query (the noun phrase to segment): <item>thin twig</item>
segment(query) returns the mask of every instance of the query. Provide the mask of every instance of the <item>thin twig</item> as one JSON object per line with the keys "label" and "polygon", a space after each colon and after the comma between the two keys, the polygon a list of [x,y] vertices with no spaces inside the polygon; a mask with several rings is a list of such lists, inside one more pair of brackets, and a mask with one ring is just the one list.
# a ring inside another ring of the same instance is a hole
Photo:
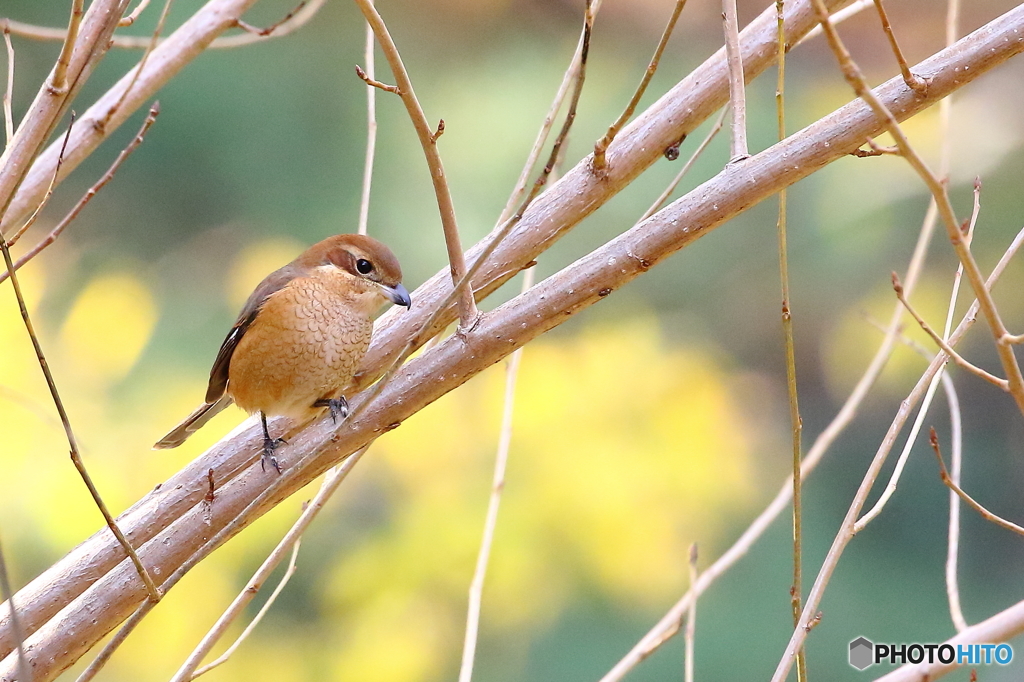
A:
{"label": "thin twig", "polygon": [[732,113],[731,132],[730,163],[739,161],[749,156],[747,143],[746,126],[745,89],[742,55],[739,44],[739,35],[736,0],[722,0],[724,32],[729,75],[730,104]]}
{"label": "thin twig", "polygon": [[692,167],[696,161],[723,127],[724,119],[728,112],[728,106],[722,108],[722,110],[706,136],[681,169],[658,198],[643,215],[638,222],[645,220],[658,211],[675,190],[685,175]]}
{"label": "thin twig", "polygon": [[73,0],[71,14],[68,27],[62,48],[53,72],[50,87],[54,93],[61,93],[65,90],[67,83],[67,71],[70,64],[71,56],[76,43],[79,29],[84,13],[83,8],[84,4],[83,0]]}
{"label": "thin twig", "polygon": [[[423,149],[430,172],[440,214],[452,275],[453,284],[463,280],[467,269],[458,229],[454,207],[441,158],[431,129],[413,89],[412,83],[398,50],[383,20],[370,0],[354,0],[373,29],[397,82],[398,92],[407,110]],[[467,281],[459,287],[459,307],[460,329],[469,330],[475,325],[479,316],[471,285]]]}
{"label": "thin twig", "polygon": [[[963,614],[958,584],[957,571],[960,530],[960,498],[951,489],[947,554],[945,573],[946,587],[951,619],[958,632],[962,632],[969,626]],[[942,372],[941,377],[950,413],[952,447],[951,458],[951,481],[959,487],[961,479],[963,456],[962,415],[960,404],[954,383],[948,373]]]}
{"label": "thin twig", "polygon": [[272,593],[249,624],[227,650],[219,657],[210,663],[200,668],[192,675],[191,679],[195,679],[228,661],[237,649],[248,637],[272,606],[281,592],[295,572],[296,568],[296,561],[301,542],[301,537],[293,544],[289,562],[284,574]]}
{"label": "thin twig", "polygon": [[11,143],[13,136],[13,121],[12,102],[14,82],[15,66],[15,53],[10,37],[10,31],[7,27],[3,27],[3,33],[7,54],[7,80],[2,102],[5,131],[5,146]]}
{"label": "thin twig", "polygon": [[31,682],[32,678],[30,665],[25,653],[24,640],[24,633],[14,599],[14,594],[2,546],[0,546],[0,604],[6,602],[10,616],[10,621],[16,646],[19,679]]}
{"label": "thin twig", "polygon": [[[231,49],[286,36],[308,23],[327,0],[309,0],[301,10],[296,11],[291,18],[278,23],[272,33],[266,36],[245,32],[234,35],[217,37],[210,42],[206,49]],[[0,18],[0,27],[9,29],[13,34],[29,39],[47,41],[60,41],[65,39],[67,31],[61,28],[39,26],[5,18]],[[110,47],[122,49],[147,49],[152,39],[148,36],[135,36],[113,35],[110,40]],[[158,46],[163,43],[164,37],[157,41]]]}
{"label": "thin twig", "polygon": [[145,52],[134,70],[130,81],[115,104],[109,108],[104,117],[92,123],[100,130],[105,130],[112,117],[122,106],[134,87],[144,69],[151,54],[156,48],[167,17],[174,0],[166,0]]}
{"label": "thin twig", "polygon": [[[793,487],[792,532],[793,577],[790,589],[790,601],[794,627],[798,624],[801,611],[802,595],[802,482],[801,468],[802,450],[802,421],[799,408],[799,398],[796,373],[795,346],[790,291],[787,230],[787,190],[783,189],[779,194],[777,233],[781,298],[781,322],[783,334],[786,369],[787,391],[791,425],[791,458]],[[784,16],[784,0],[776,0],[777,46],[777,68],[776,111],[779,141],[786,138],[785,112],[785,62],[786,46]],[[802,648],[797,654],[797,681],[804,682],[807,678],[805,653]]]}
{"label": "thin twig", "polygon": [[924,182],[935,199],[949,238],[964,269],[994,339],[997,352],[1006,375],[1008,389],[1020,411],[1024,414],[1024,377],[1008,339],[1009,335],[990,293],[985,286],[985,279],[964,237],[950,202],[945,185],[929,168],[910,143],[892,112],[881,102],[868,85],[858,66],[854,62],[831,22],[823,0],[811,0],[832,50],[836,57],[844,77],[857,94],[884,123],[887,130],[893,137],[901,153]]}
{"label": "thin twig", "polygon": [[[502,420],[491,491],[481,543],[474,572],[469,591],[466,632],[459,678],[459,682],[471,682],[473,671],[479,627],[483,587],[489,561],[505,479],[505,475],[512,434],[516,382],[522,354],[522,347],[510,356],[507,366]],[[521,291],[526,291],[532,286],[534,278],[534,268],[529,268],[524,273]]]}
{"label": "thin twig", "polygon": [[643,77],[628,105],[620,116],[608,129],[605,135],[595,143],[592,163],[594,168],[599,171],[603,170],[606,166],[606,151],[620,130],[631,117],[657,69],[661,58],[671,34],[685,4],[687,0],[677,0],[672,15],[671,15]]}
{"label": "thin twig", "polygon": [[236,19],[236,26],[251,34],[260,37],[266,37],[270,35],[282,25],[289,21],[302,10],[306,4],[306,0],[302,0],[297,6],[278,21],[262,29],[253,26],[240,19]]}
{"label": "thin twig", "polygon": [[401,96],[401,90],[396,85],[390,85],[374,79],[373,77],[369,75],[358,65],[356,65],[355,70],[358,77],[365,82],[368,86]]}
{"label": "thin twig", "polygon": [[119,21],[119,26],[124,27],[131,26],[150,3],[150,0],[141,0],[138,6],[129,14],[123,17]]}
{"label": "thin twig", "polygon": [[[837,534],[808,595],[799,625],[794,631],[772,678],[772,682],[783,682],[787,676],[797,652],[803,645],[808,632],[807,628],[817,611],[825,589],[845,548],[855,535],[854,528],[860,513],[887,457],[915,404],[921,399],[932,379],[945,363],[947,356],[942,352],[935,358],[909,395],[900,405],[896,415],[866,472]],[[1022,230],[1004,254],[988,279],[985,287],[991,287],[1008,261],[1024,241],[1024,230]],[[954,345],[969,326],[968,322],[981,306],[977,298],[955,332],[950,337],[950,345]]]}
{"label": "thin twig", "polygon": [[[536,137],[533,145],[514,188],[497,222],[498,226],[506,222],[513,214],[525,195],[529,184],[529,178],[546,142],[550,130],[570,88],[577,82],[584,51],[589,45],[589,31],[585,28],[578,41],[576,49]],[[593,0],[590,9],[591,17],[596,17],[603,0]]]}
{"label": "thin twig", "polygon": [[1024,535],[1024,528],[1005,519],[989,511],[960,488],[952,479],[947,470],[942,457],[934,427],[930,428],[930,442],[939,464],[941,481],[965,502],[974,509],[985,519],[997,525],[1020,535]]}
{"label": "thin twig", "polygon": [[1008,390],[1008,382],[969,362],[947,344],[914,309],[904,295],[903,288],[897,275],[893,272],[892,277],[894,290],[899,300],[918,323],[919,325],[946,354],[959,366],[967,371],[1004,390]]}
{"label": "thin twig", "polygon": [[70,119],[67,130],[64,136],[57,162],[54,168],[54,172],[47,190],[39,204],[25,223],[11,235],[8,241],[8,246],[14,246],[20,238],[34,223],[43,209],[47,204],[53,193],[58,177],[72,129],[76,118],[76,114],[73,110],[70,115]]}
{"label": "thin twig", "polygon": [[35,351],[36,356],[62,423],[69,444],[71,459],[86,485],[96,505],[99,509],[111,531],[129,556],[145,586],[151,601],[155,603],[160,600],[160,592],[133,548],[123,534],[107,508],[85,467],[67,414],[53,378],[29,314],[6,239],[0,233],[0,245],[24,324]]}
{"label": "thin twig", "polygon": [[[368,219],[377,133],[376,108],[376,88],[368,82],[367,93],[367,137],[362,188],[357,232],[364,235],[368,233]],[[365,75],[372,81],[375,73],[375,40],[372,28],[367,22],[364,61],[366,65]]]}
{"label": "thin twig", "polygon": [[[695,596],[690,602],[686,617],[686,625],[684,635],[684,649],[685,653],[684,674],[684,682],[694,682],[694,646],[696,619],[697,596]],[[698,571],[697,567],[698,555],[698,543],[692,543],[689,552],[689,590],[693,591],[698,579]]]}
{"label": "thin twig", "polygon": [[873,0],[881,21],[882,27],[889,41],[894,54],[897,60],[900,70],[907,85],[916,92],[922,93],[926,90],[927,86],[925,81],[911,72],[907,62],[904,56],[889,22],[886,12],[884,8],[883,0]]}
{"label": "thin twig", "polygon": [[[155,121],[160,112],[160,105],[157,100],[151,107],[147,116],[135,137],[121,152],[103,176],[88,190],[71,210],[51,231],[47,236],[21,257],[17,261],[14,265],[15,272],[35,257],[48,246],[53,243],[91,200],[112,178],[123,163],[143,141],[147,131]],[[0,284],[10,276],[10,270],[0,273]]]}

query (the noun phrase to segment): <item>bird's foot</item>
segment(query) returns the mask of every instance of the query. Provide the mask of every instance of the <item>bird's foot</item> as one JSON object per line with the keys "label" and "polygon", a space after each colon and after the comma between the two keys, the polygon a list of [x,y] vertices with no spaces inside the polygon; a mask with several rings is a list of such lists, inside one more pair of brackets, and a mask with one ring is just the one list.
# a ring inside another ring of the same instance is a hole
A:
{"label": "bird's foot", "polygon": [[349,406],[344,396],[337,398],[319,399],[313,403],[314,407],[329,407],[333,423],[337,423],[339,417],[343,419],[349,415]]}
{"label": "bird's foot", "polygon": [[263,451],[261,459],[261,469],[266,472],[266,466],[268,462],[279,475],[281,473],[281,469],[277,459],[273,454],[281,444],[285,444],[288,442],[283,438],[271,439],[265,435],[263,445]]}

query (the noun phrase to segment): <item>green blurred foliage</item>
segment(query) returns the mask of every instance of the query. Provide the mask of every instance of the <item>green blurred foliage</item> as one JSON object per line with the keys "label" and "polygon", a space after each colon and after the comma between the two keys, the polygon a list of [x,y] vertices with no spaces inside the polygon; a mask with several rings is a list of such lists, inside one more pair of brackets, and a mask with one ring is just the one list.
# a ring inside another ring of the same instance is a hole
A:
{"label": "green blurred foliage", "polygon": [[[774,200],[745,213],[525,350],[508,479],[484,601],[477,679],[593,680],[615,663],[686,589],[686,547],[697,541],[703,569],[728,546],[777,490],[788,468],[788,417],[779,312]],[[90,469],[113,510],[124,508],[240,422],[241,412],[227,411],[176,452],[152,453],[150,444],[202,397],[209,363],[242,301],[255,282],[314,241],[355,227],[363,161],[366,91],[351,68],[362,59],[363,25],[355,6],[334,1],[297,34],[265,44],[204,54],[159,94],[163,112],[144,144],[60,241],[23,271],[23,285]],[[381,438],[304,539],[296,575],[255,635],[210,680],[441,680],[457,674],[467,595],[487,502],[502,399],[503,371],[496,367]],[[381,3],[429,117],[447,122],[441,147],[466,245],[487,234],[504,203],[577,40],[581,2],[435,0]],[[865,367],[880,336],[866,318],[887,320],[893,305],[888,273],[905,269],[928,198],[904,162],[887,157],[839,161],[791,190],[789,224],[798,366],[806,444],[822,430]],[[886,512],[850,546],[825,597],[822,622],[810,639],[809,668],[814,679],[867,679],[846,665],[846,644],[860,634],[876,641],[939,641],[951,635],[942,579],[947,499],[926,444],[920,443]],[[17,584],[23,585],[100,525],[73,466],[8,286],[0,289],[0,428],[3,434],[0,525]],[[790,530],[784,518],[700,601],[696,653],[700,681],[765,678],[789,639]],[[991,267],[1020,225],[1022,66],[1018,59],[957,94],[952,192],[958,213],[968,215],[974,175],[984,178],[983,209],[974,248],[983,267]],[[105,680],[157,680],[173,671],[295,518],[311,489],[282,505],[190,573],[111,661]],[[439,222],[423,158],[398,99],[378,94],[380,128],[370,229],[399,254],[410,290],[446,264]],[[891,415],[924,366],[915,352],[900,348],[858,418],[805,488],[806,581],[812,580]],[[583,157],[632,94],[671,7],[667,0],[608,1],[597,21],[586,86],[566,163]],[[956,371],[966,429],[966,486],[992,508],[1014,518],[1024,483],[1021,416],[998,391]],[[1023,597],[1020,543],[965,511],[960,581],[967,619],[975,622]],[[540,258],[539,276],[546,276],[631,226],[682,164],[662,161]],[[790,131],[814,121],[852,97],[820,40],[793,50],[788,61],[787,112]],[[690,2],[642,108],[719,47],[718,5]],[[942,12],[936,2],[892,2],[891,17],[912,62],[942,46]],[[63,184],[24,246],[58,220],[133,135],[141,112]],[[865,12],[842,28],[874,83],[895,71],[874,17]],[[57,46],[15,38],[18,72],[13,104],[19,117],[55,58]],[[915,300],[930,320],[941,320],[956,260],[940,235]],[[749,87],[750,135],[754,152],[774,142],[774,72]],[[66,23],[66,3],[4,0],[0,14],[49,26]],[[674,640],[633,673],[634,680],[680,678],[683,648]],[[134,64],[139,54],[113,51],[86,87],[82,108]],[[1021,331],[1023,271],[1018,261],[996,292],[1006,320]],[[908,133],[932,163],[938,158],[938,113],[930,110],[907,124]],[[729,145],[720,135],[679,190],[686,192],[721,169]],[[975,29],[1013,3],[966,2],[963,31]],[[963,348],[982,365],[996,367],[990,339],[975,331]],[[269,24],[289,9],[287,0],[266,0],[246,17],[253,24]],[[202,3],[177,0],[168,25],[176,26]],[[948,434],[944,403],[938,399],[929,423]],[[132,32],[146,34],[158,13],[155,2]],[[707,124],[682,147],[683,160],[698,145]],[[987,678],[1019,677],[1019,663]],[[741,2],[741,22],[763,7]]]}

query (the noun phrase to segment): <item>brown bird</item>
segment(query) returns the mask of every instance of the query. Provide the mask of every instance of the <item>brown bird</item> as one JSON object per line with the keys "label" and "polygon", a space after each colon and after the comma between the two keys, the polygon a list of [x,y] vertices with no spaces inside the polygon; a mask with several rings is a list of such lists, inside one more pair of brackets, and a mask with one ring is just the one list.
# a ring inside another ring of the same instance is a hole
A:
{"label": "brown bird", "polygon": [[348,415],[348,407],[344,394],[361,363],[371,339],[374,315],[386,301],[410,308],[410,295],[401,283],[402,275],[399,263],[387,245],[365,235],[343,234],[332,236],[310,247],[292,262],[267,276],[253,291],[221,347],[212,368],[204,403],[153,446],[156,450],[176,447],[232,402],[251,414],[260,414],[264,437],[262,465],[268,462],[280,473],[274,451],[283,440],[270,438],[266,416],[286,416],[304,423],[328,407],[334,420]]}

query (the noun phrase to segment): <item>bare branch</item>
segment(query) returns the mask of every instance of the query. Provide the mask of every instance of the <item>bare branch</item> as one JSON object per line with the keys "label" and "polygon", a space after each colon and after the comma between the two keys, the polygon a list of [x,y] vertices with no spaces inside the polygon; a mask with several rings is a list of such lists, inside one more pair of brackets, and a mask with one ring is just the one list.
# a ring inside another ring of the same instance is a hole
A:
{"label": "bare branch", "polygon": [[[105,173],[83,196],[71,210],[51,231],[48,235],[14,263],[15,272],[39,254],[48,246],[54,242],[98,192],[110,181],[123,163],[135,150],[142,142],[147,131],[155,121],[160,111],[159,102],[154,102],[139,131],[129,144],[125,147]],[[10,269],[0,274],[0,284],[10,276]]]}
{"label": "bare branch", "polygon": [[397,86],[389,85],[374,79],[370,76],[357,64],[355,68],[357,76],[365,82],[368,86],[401,96],[401,91]]}
{"label": "bare branch", "polygon": [[[373,29],[397,82],[398,93],[406,107],[424,152],[431,176],[440,214],[451,270],[452,282],[456,283],[463,279],[467,269],[458,229],[454,207],[440,155],[432,132],[413,88],[412,83],[398,50],[383,20],[370,0],[354,0]],[[479,316],[471,285],[467,282],[459,287],[459,306],[460,328],[465,330],[473,327]]]}
{"label": "bare branch", "polygon": [[[944,183],[932,172],[910,144],[893,114],[868,86],[863,76],[831,23],[824,0],[813,0],[813,4],[832,50],[836,57],[844,77],[856,93],[885,124],[885,128],[894,138],[901,154],[918,174],[934,197],[950,240],[964,268],[993,336],[1000,360],[1007,377],[1007,389],[1013,397],[1020,411],[1024,414],[1024,376],[1011,347],[1005,340],[1007,331],[991,296],[984,286],[984,277],[963,237],[960,225],[953,210]],[[915,92],[918,97],[922,92]]]}
{"label": "bare branch", "polygon": [[[294,559],[302,535],[368,448],[365,446],[348,458],[342,466],[328,472],[317,494],[279,543],[217,622],[204,637],[172,678],[172,682],[186,682],[221,664],[242,639],[258,622],[262,615],[262,610],[235,644],[220,658],[197,672],[197,667],[227,629],[241,613],[290,550]],[[275,595],[287,580],[283,579]]]}
{"label": "bare branch", "polygon": [[632,115],[657,69],[662,55],[680,14],[687,0],[677,0],[672,14],[665,28],[653,55],[637,89],[626,108],[620,116],[609,128],[605,135],[595,143],[593,158],[593,165],[596,170],[603,170],[606,165],[605,153],[615,137]]}
{"label": "bare branch", "polygon": [[[483,319],[479,329],[465,337],[447,339],[405,366],[364,417],[337,430],[327,421],[312,424],[294,437],[284,459],[285,474],[268,488],[257,467],[250,467],[259,429],[245,429],[213,448],[124,514],[122,523],[145,542],[143,556],[167,576],[197,551],[196,538],[210,536],[246,510],[234,532],[355,449],[547,329],[600,300],[605,289],[615,289],[735,215],[847,153],[882,125],[861,102],[854,102],[740,165],[733,165],[663,211]],[[721,55],[693,73],[620,133],[631,162],[610,166],[608,176],[596,181],[586,159],[531,205],[512,238],[498,246],[479,270],[479,291],[489,293],[658,158],[666,148],[726,101],[726,82],[704,70],[721,67]],[[98,536],[81,544],[43,576],[22,589],[26,629],[35,660],[53,670],[65,667],[142,602],[143,594],[126,582],[106,539]],[[1015,8],[918,67],[918,73],[935,73],[927,98],[910,98],[901,79],[882,85],[877,91],[901,119],[910,116],[1024,49],[1020,41],[1006,39],[1024,17],[1024,8]],[[443,271],[429,281],[414,294],[426,309],[421,315],[411,310],[408,321],[390,315],[382,319],[376,344],[367,357],[365,380],[379,373],[452,289],[449,273]],[[752,75],[770,61],[759,46],[774,46],[773,12],[746,29],[744,47]],[[208,524],[200,504],[206,493],[206,472],[216,462],[218,474],[217,502]],[[92,585],[89,595],[104,594],[103,610],[88,617],[73,602]],[[103,576],[87,583],[71,569],[85,559]],[[809,20],[800,21],[799,3],[793,11],[792,40],[809,28]],[[79,635],[71,646],[54,636],[72,626]],[[448,324],[455,316],[450,307],[432,325]],[[207,552],[227,538],[221,536],[203,550]],[[0,664],[0,675],[10,670],[6,660]],[[481,253],[485,243],[469,253]]]}
{"label": "bare branch", "polygon": [[730,105],[732,113],[730,162],[741,161],[749,156],[746,129],[745,84],[743,60],[739,48],[738,21],[736,6],[736,0],[722,0],[726,51],[729,70],[730,98]]}

